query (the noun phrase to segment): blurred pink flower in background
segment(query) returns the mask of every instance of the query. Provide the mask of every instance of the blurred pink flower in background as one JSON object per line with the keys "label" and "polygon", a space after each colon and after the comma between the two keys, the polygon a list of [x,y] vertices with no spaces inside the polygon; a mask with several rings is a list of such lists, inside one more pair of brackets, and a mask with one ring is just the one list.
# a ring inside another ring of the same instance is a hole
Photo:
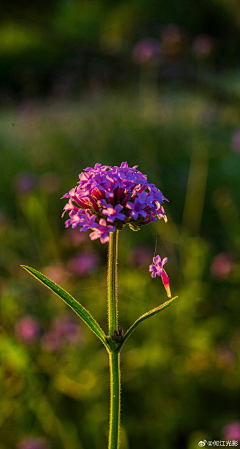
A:
{"label": "blurred pink flower in background", "polygon": [[235,132],[232,139],[232,144],[233,150],[234,150],[236,154],[240,154],[240,128],[237,128],[235,131]]}
{"label": "blurred pink flower in background", "polygon": [[211,273],[213,277],[219,280],[223,280],[227,278],[232,269],[234,265],[234,263],[232,255],[226,252],[221,252],[223,253],[220,253],[214,257],[210,268]]}
{"label": "blurred pink flower in background", "polygon": [[75,323],[73,318],[67,314],[64,315],[59,317],[55,319],[54,324],[55,331],[59,333],[62,337],[68,341],[73,343],[77,343],[81,338],[82,337],[82,333],[80,325]]}
{"label": "blurred pink flower in background", "polygon": [[224,438],[227,440],[240,440],[240,421],[231,421],[233,422],[229,422],[226,426],[224,426],[222,430]]}
{"label": "blurred pink flower in background", "polygon": [[70,272],[74,273],[72,274],[83,276],[88,274],[92,272],[99,264],[99,254],[95,251],[88,252],[86,251],[81,253],[70,259],[67,266]]}
{"label": "blurred pink flower in background", "polygon": [[63,342],[63,340],[61,334],[57,331],[54,330],[44,333],[43,338],[42,336],[41,342],[43,349],[44,349],[50,352],[53,352],[57,350],[62,346]]}
{"label": "blurred pink flower in background", "polygon": [[144,246],[139,246],[134,248],[133,248],[131,252],[130,253],[130,261],[134,266],[139,267],[143,267],[150,264],[149,263],[149,262],[152,258],[152,252],[148,247]]}
{"label": "blurred pink flower in background", "polygon": [[49,442],[44,438],[42,437],[26,437],[26,438],[19,442],[17,446],[17,449],[51,449]]}
{"label": "blurred pink flower in background", "polygon": [[35,190],[37,183],[37,176],[33,173],[32,173],[23,172],[18,174],[15,178],[14,182],[14,186],[17,194],[23,194],[28,193],[34,190]]}
{"label": "blurred pink flower in background", "polygon": [[75,322],[74,317],[68,314],[63,315],[58,317],[53,320],[50,326],[50,330],[45,333],[44,334],[41,340],[42,348],[50,352],[58,351],[62,346],[65,342],[69,342],[75,344],[82,340],[82,331],[80,325]]}
{"label": "blurred pink flower in background", "polygon": [[196,37],[192,44],[192,50],[193,52],[197,57],[204,58],[208,57],[212,52],[214,50],[215,42],[213,38],[210,35],[202,34]]}
{"label": "blurred pink flower in background", "polygon": [[33,343],[37,340],[38,340],[40,333],[40,325],[38,321],[35,317],[28,315],[17,320],[15,324],[15,334],[18,339],[23,342],[27,344],[29,344]]}
{"label": "blurred pink flower in background", "polygon": [[147,38],[138,42],[137,42],[133,49],[133,53],[132,54],[134,62],[138,64],[143,64],[149,61],[154,59],[161,54],[161,47],[159,41],[156,40],[151,38]]}
{"label": "blurred pink flower in background", "polygon": [[57,284],[64,283],[68,280],[69,274],[61,265],[51,265],[53,266],[46,267],[44,270],[44,274],[51,280]]}

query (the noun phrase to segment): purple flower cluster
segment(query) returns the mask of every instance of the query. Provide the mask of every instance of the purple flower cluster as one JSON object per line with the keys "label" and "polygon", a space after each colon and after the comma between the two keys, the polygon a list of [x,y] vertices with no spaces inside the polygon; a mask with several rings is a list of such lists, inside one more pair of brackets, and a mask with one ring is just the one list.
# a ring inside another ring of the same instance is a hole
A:
{"label": "purple flower cluster", "polygon": [[101,243],[109,242],[109,233],[117,230],[121,230],[126,224],[133,230],[139,230],[139,226],[144,225],[162,218],[167,221],[166,214],[162,205],[164,200],[168,201],[154,184],[148,183],[147,176],[138,171],[136,166],[129,168],[127,162],[123,162],[120,167],[116,166],[112,167],[97,163],[94,168],[88,167],[79,176],[78,186],[72,189],[61,198],[69,198],[69,202],[65,205],[63,215],[69,211],[69,218],[65,223],[66,227],[72,226],[72,228],[79,226],[81,227],[80,231],[86,231],[90,228],[93,232],[90,235],[91,241],[100,238]]}

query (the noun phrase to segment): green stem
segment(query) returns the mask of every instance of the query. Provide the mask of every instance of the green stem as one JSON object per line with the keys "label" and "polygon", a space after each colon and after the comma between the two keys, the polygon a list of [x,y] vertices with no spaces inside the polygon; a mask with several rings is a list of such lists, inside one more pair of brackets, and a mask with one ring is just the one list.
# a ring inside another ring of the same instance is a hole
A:
{"label": "green stem", "polygon": [[[109,444],[108,449],[119,449],[120,419],[120,354],[118,350],[109,352],[110,378],[110,412],[109,435]],[[118,231],[110,233],[108,269],[108,312],[109,336],[114,335],[114,330],[117,330],[118,324],[118,318],[117,314],[118,310],[117,305],[117,272],[118,250]]]}
{"label": "green stem", "polygon": [[118,249],[118,231],[109,234],[110,236],[109,246],[108,265],[108,313],[109,335],[111,336],[117,328],[118,324],[118,318],[117,295],[117,271]]}
{"label": "green stem", "polygon": [[109,437],[109,444],[108,449],[119,449],[120,423],[120,365],[120,352],[113,352],[109,353],[110,373],[110,414]]}

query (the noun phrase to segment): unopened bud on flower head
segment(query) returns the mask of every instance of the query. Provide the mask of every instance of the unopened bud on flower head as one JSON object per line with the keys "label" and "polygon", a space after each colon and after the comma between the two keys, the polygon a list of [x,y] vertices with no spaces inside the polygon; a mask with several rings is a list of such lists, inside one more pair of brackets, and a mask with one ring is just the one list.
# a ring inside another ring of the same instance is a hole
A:
{"label": "unopened bud on flower head", "polygon": [[147,176],[138,171],[136,166],[129,168],[127,162],[123,162],[120,167],[103,166],[97,163],[94,168],[88,167],[79,176],[80,180],[77,186],[64,195],[63,198],[69,198],[68,203],[65,205],[63,215],[69,211],[69,218],[65,223],[66,227],[72,226],[72,228],[80,226],[80,231],[86,231],[91,228],[90,240],[94,240],[100,238],[101,243],[109,242],[109,233],[122,229],[127,224],[131,229],[138,230],[140,226],[144,225],[162,218],[167,221],[166,213],[162,205],[164,200],[168,201],[157,187],[147,181]]}

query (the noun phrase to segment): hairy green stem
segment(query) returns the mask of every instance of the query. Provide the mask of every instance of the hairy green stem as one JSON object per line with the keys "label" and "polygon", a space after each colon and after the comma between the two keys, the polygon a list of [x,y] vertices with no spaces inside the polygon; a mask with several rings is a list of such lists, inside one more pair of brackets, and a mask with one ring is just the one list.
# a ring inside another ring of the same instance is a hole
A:
{"label": "hairy green stem", "polygon": [[108,313],[109,335],[111,336],[117,328],[118,324],[118,318],[117,295],[118,291],[117,286],[118,282],[117,281],[117,274],[118,252],[118,231],[109,234],[110,236],[109,246],[108,265]]}
{"label": "hairy green stem", "polygon": [[[118,350],[109,352],[110,378],[110,411],[109,434],[109,444],[108,449],[119,449],[120,419],[120,354]],[[117,330],[118,324],[118,319],[117,312],[118,314],[117,301],[117,274],[118,252],[118,231],[110,233],[108,269],[108,312],[109,336],[114,335],[114,330]]]}
{"label": "hairy green stem", "polygon": [[115,351],[116,352],[109,353],[110,373],[110,414],[109,437],[109,449],[119,449],[120,424],[120,387],[121,389],[120,382],[120,353]]}

